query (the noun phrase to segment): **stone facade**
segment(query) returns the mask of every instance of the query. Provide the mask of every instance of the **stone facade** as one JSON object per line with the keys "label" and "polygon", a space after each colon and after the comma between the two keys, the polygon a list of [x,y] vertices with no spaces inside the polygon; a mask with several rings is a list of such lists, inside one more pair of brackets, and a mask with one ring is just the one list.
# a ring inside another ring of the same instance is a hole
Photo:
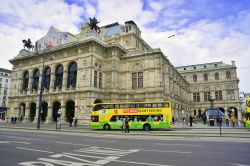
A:
{"label": "stone facade", "polygon": [[238,86],[239,80],[237,77],[236,68],[237,70],[234,60],[231,65],[220,62],[209,63],[177,67],[177,69],[182,76],[189,82],[190,86],[190,95],[192,103],[190,109],[194,116],[200,116],[203,111],[207,108],[211,106],[211,100],[209,99],[214,99],[213,104],[214,106],[219,107],[222,112],[226,113],[226,116],[231,116],[232,113],[236,114],[237,117],[241,117],[241,103],[239,96],[239,90]]}
{"label": "stone facade", "polygon": [[10,70],[5,69],[1,68],[0,69],[0,119],[3,119],[5,117],[7,108],[8,106],[8,99],[10,88],[11,81],[11,77],[12,71]]}
{"label": "stone facade", "polygon": [[[23,117],[25,122],[36,122],[38,117],[39,103],[42,111],[41,117],[43,123],[50,123],[56,120],[56,114],[60,108],[62,112],[62,117],[64,122],[68,121],[69,117],[74,116],[78,117],[80,123],[88,123],[89,119],[91,104],[96,102],[133,101],[157,101],[168,100],[172,101],[173,115],[178,118],[182,118],[183,115],[182,110],[186,112],[196,109],[203,109],[205,105],[200,106],[199,103],[194,103],[191,96],[195,88],[194,84],[184,78],[184,74],[172,65],[168,58],[164,55],[160,49],[152,49],[141,37],[140,30],[133,21],[127,21],[124,26],[117,23],[104,26],[99,34],[89,29],[88,23],[82,27],[79,34],[74,35],[56,30],[50,29],[49,33],[50,37],[46,40],[46,36],[36,42],[36,49],[34,52],[26,50],[21,50],[19,54],[14,58],[9,61],[13,64],[13,69],[11,89],[11,94],[9,100],[10,111],[8,113],[9,117],[14,116]],[[45,72],[43,84],[46,84],[42,95],[40,92],[41,88],[41,80],[43,68]],[[236,96],[238,93],[238,84],[228,84],[234,88]],[[238,107],[237,102],[223,102],[233,106]],[[236,67],[233,66],[234,74],[236,78]],[[42,102],[39,102],[40,96],[42,96]],[[77,66],[77,70],[74,70],[74,66]],[[61,44],[62,37],[64,42]],[[224,82],[219,83],[224,85]]]}

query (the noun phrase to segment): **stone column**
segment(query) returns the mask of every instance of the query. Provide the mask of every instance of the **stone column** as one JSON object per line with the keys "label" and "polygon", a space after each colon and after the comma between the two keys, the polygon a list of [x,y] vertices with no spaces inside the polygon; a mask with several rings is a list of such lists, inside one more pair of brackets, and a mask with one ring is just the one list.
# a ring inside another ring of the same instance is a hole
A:
{"label": "stone column", "polygon": [[27,89],[28,94],[32,94],[32,85],[33,79],[33,75],[32,71],[29,71],[29,76],[28,87],[28,91]]}
{"label": "stone column", "polygon": [[30,121],[30,106],[28,102],[24,103],[26,104],[25,110],[25,114],[23,122],[26,123]]}
{"label": "stone column", "polygon": [[62,114],[61,117],[62,123],[67,123],[66,111],[66,107],[65,102],[63,99],[61,102],[61,110]]}
{"label": "stone column", "polygon": [[40,93],[41,86],[42,80],[42,74],[43,70],[42,72],[43,68],[44,67],[40,67],[39,69],[40,73],[39,77],[38,90],[37,91],[39,95]]}
{"label": "stone column", "polygon": [[[55,69],[51,68],[51,72],[50,81],[49,92],[53,92],[54,90],[54,89],[55,75],[54,70]],[[53,69],[53,73],[52,71]]]}
{"label": "stone column", "polygon": [[49,101],[48,104],[48,111],[46,119],[46,122],[45,123],[47,124],[52,122],[53,121],[52,118],[53,120],[52,114],[53,116],[53,109],[51,101]]}
{"label": "stone column", "polygon": [[67,88],[67,81],[68,75],[68,71],[66,68],[63,73],[63,78],[62,87],[62,91],[65,91]]}
{"label": "stone column", "polygon": [[[39,101],[37,101],[36,104],[36,112],[33,123],[37,123],[38,121],[39,107]],[[38,100],[39,100],[39,99],[38,98]],[[41,122],[41,121],[40,120],[40,122]]]}

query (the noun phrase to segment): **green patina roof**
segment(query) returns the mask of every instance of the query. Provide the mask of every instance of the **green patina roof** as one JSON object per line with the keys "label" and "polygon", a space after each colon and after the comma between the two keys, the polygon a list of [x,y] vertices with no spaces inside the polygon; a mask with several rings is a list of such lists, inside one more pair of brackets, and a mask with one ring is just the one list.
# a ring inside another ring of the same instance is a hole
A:
{"label": "green patina roof", "polygon": [[233,65],[226,64],[221,61],[222,62],[203,63],[205,64],[187,65],[189,66],[180,66],[176,67],[177,71],[180,72],[190,72],[204,70],[208,70],[221,68],[226,67],[232,66]]}

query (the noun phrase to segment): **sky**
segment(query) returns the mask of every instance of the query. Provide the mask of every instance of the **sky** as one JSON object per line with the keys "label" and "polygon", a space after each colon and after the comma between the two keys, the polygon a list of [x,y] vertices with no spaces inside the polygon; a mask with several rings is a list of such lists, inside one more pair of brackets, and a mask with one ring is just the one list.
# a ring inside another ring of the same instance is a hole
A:
{"label": "sky", "polygon": [[[250,0],[63,0],[7,0],[0,3],[0,68],[12,69],[12,65],[8,61],[15,57],[23,47],[22,40],[30,38],[33,43],[44,36],[45,36],[51,26],[53,26],[62,31],[77,34],[80,32],[80,27],[87,22],[89,17],[96,17],[99,22],[98,26],[102,26],[116,22],[123,25],[126,21],[133,20],[141,30],[142,38],[153,48],[160,48],[174,66],[181,66],[217,62],[222,61],[227,64],[231,64],[231,61],[235,61],[237,68],[237,75],[240,80],[239,85],[240,91],[250,92],[250,30]],[[175,37],[167,38],[172,35]]]}

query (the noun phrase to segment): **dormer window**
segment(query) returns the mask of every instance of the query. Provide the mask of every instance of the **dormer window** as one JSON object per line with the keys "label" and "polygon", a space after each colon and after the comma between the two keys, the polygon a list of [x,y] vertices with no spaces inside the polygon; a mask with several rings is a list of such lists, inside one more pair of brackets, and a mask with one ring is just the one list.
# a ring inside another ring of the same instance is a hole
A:
{"label": "dormer window", "polygon": [[217,67],[217,64],[214,64],[215,67]]}
{"label": "dormer window", "polygon": [[196,67],[193,67],[193,69],[196,69]]}
{"label": "dormer window", "polygon": [[186,70],[186,68],[183,69]]}
{"label": "dormer window", "polygon": [[206,65],[204,65],[204,68],[206,68]]}

